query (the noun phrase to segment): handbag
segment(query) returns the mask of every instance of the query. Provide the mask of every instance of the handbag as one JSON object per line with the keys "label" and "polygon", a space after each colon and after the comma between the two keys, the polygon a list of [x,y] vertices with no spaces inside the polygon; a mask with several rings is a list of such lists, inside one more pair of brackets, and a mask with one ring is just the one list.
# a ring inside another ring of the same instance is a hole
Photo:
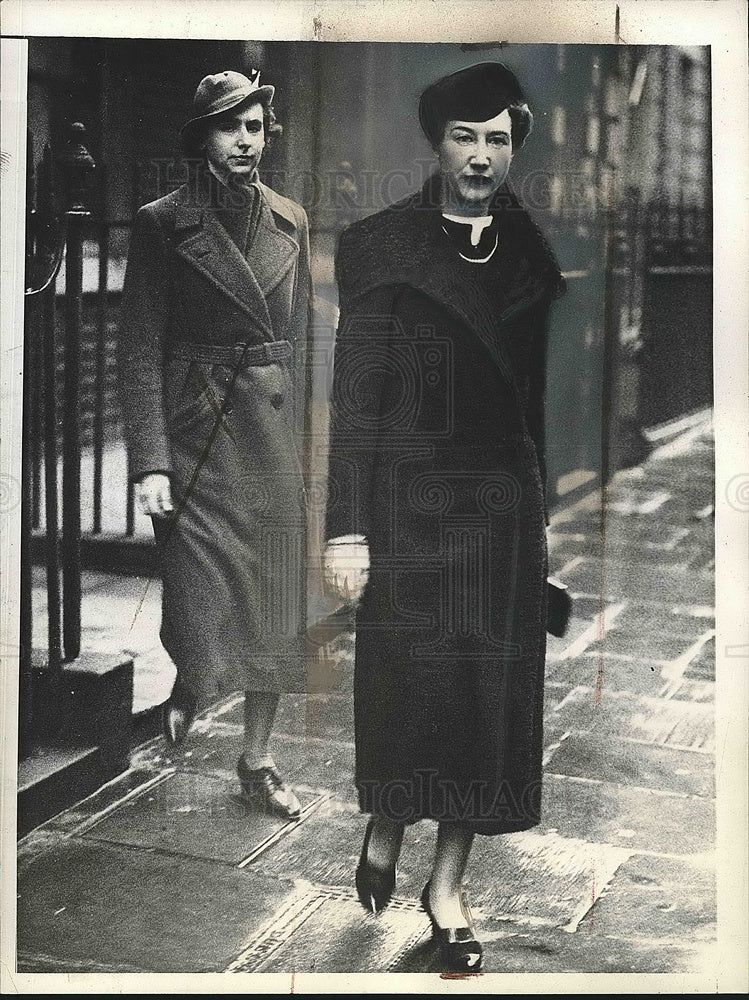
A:
{"label": "handbag", "polygon": [[547,631],[553,635],[561,638],[566,634],[573,609],[573,602],[566,585],[553,577],[547,577]]}

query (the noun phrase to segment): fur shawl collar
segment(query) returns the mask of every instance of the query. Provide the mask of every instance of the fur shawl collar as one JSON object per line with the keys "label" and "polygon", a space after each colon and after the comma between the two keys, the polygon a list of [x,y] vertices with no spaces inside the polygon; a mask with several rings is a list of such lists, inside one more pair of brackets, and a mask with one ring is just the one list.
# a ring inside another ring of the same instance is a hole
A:
{"label": "fur shawl collar", "polygon": [[[439,191],[440,174],[433,174],[419,192],[349,227],[341,236],[336,272],[343,306],[360,295],[380,285],[409,284],[421,289],[448,290],[452,299],[457,284],[454,252],[441,231]],[[503,273],[503,315],[545,298],[550,300],[564,293],[564,281],[552,250],[509,186],[505,183],[497,193],[491,211],[499,216],[500,247],[498,265]]]}
{"label": "fur shawl collar", "polygon": [[466,281],[456,259],[455,250],[442,233],[438,175],[432,175],[421,191],[388,208],[349,227],[341,236],[336,265],[342,315],[356,311],[358,298],[374,289],[395,290],[400,285],[409,285],[436,301],[449,316],[477,336],[490,358],[517,392],[510,359],[498,331],[505,322],[518,321],[535,307],[542,308],[564,292],[565,284],[554,255],[541,233],[509,187],[505,185],[498,192],[491,210],[500,215],[498,256],[491,265],[499,268],[500,301],[491,301],[479,281]]}

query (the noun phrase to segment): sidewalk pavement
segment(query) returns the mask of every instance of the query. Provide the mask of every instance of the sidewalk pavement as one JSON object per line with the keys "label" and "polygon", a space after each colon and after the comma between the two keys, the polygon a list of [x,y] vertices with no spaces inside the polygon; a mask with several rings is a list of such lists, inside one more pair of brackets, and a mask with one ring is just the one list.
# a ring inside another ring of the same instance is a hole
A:
{"label": "sidewalk pavement", "polygon": [[[542,825],[522,834],[476,839],[466,886],[489,972],[704,972],[711,970],[716,932],[714,783],[713,446],[710,423],[705,420],[657,450],[643,466],[618,474],[608,489],[605,521],[596,495],[554,518],[550,532],[551,572],[568,583],[576,602],[572,627],[564,640],[550,640],[546,687],[544,804]],[[340,666],[341,684],[328,694],[283,697],[271,746],[278,763],[295,784],[305,809],[299,822],[287,823],[245,812],[234,771],[242,733],[242,700],[238,693],[203,714],[181,751],[169,750],[161,736],[136,749],[130,770],[83,802],[33,831],[18,846],[18,971],[161,972],[435,972],[438,968],[425,915],[418,902],[434,845],[434,824],[421,823],[406,830],[395,901],[378,918],[367,917],[357,902],[353,880],[366,818],[358,813],[353,786],[352,634],[343,634],[330,652]],[[99,641],[123,642],[107,625],[130,613],[126,647],[137,652],[139,704],[152,703],[171,687],[171,667],[156,652],[158,587],[93,575],[86,592],[101,618]]]}

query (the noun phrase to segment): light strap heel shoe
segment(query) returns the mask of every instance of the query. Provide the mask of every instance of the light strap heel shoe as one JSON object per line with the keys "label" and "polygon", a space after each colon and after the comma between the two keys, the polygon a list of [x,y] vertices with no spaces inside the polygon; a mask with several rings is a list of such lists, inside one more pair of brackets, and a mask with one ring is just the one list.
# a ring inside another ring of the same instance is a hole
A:
{"label": "light strap heel shoe", "polygon": [[477,972],[481,970],[483,962],[483,949],[481,944],[476,938],[470,922],[465,926],[450,928],[442,928],[435,919],[429,902],[430,884],[428,881],[422,893],[421,903],[431,922],[433,940],[438,944],[444,972]]}

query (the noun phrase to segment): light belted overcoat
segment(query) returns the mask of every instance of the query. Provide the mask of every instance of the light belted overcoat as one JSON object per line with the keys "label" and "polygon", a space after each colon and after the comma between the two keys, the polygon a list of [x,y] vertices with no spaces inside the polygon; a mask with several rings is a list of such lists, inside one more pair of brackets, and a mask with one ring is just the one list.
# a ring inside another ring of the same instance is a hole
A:
{"label": "light belted overcoat", "polygon": [[[257,185],[261,202],[254,234],[244,255],[231,237],[199,185],[193,183],[140,208],[135,219],[125,280],[119,351],[120,388],[132,480],[151,472],[166,472],[171,479],[175,515],[154,520],[163,583],[162,642],[176,664],[180,679],[202,704],[233,690],[303,690],[305,499],[300,453],[303,426],[305,349],[310,291],[308,222],[303,208],[262,184]],[[267,354],[249,365],[235,364],[229,356],[216,363],[214,347],[234,349],[238,360],[245,344]],[[290,357],[269,346],[281,340],[291,343]]]}

